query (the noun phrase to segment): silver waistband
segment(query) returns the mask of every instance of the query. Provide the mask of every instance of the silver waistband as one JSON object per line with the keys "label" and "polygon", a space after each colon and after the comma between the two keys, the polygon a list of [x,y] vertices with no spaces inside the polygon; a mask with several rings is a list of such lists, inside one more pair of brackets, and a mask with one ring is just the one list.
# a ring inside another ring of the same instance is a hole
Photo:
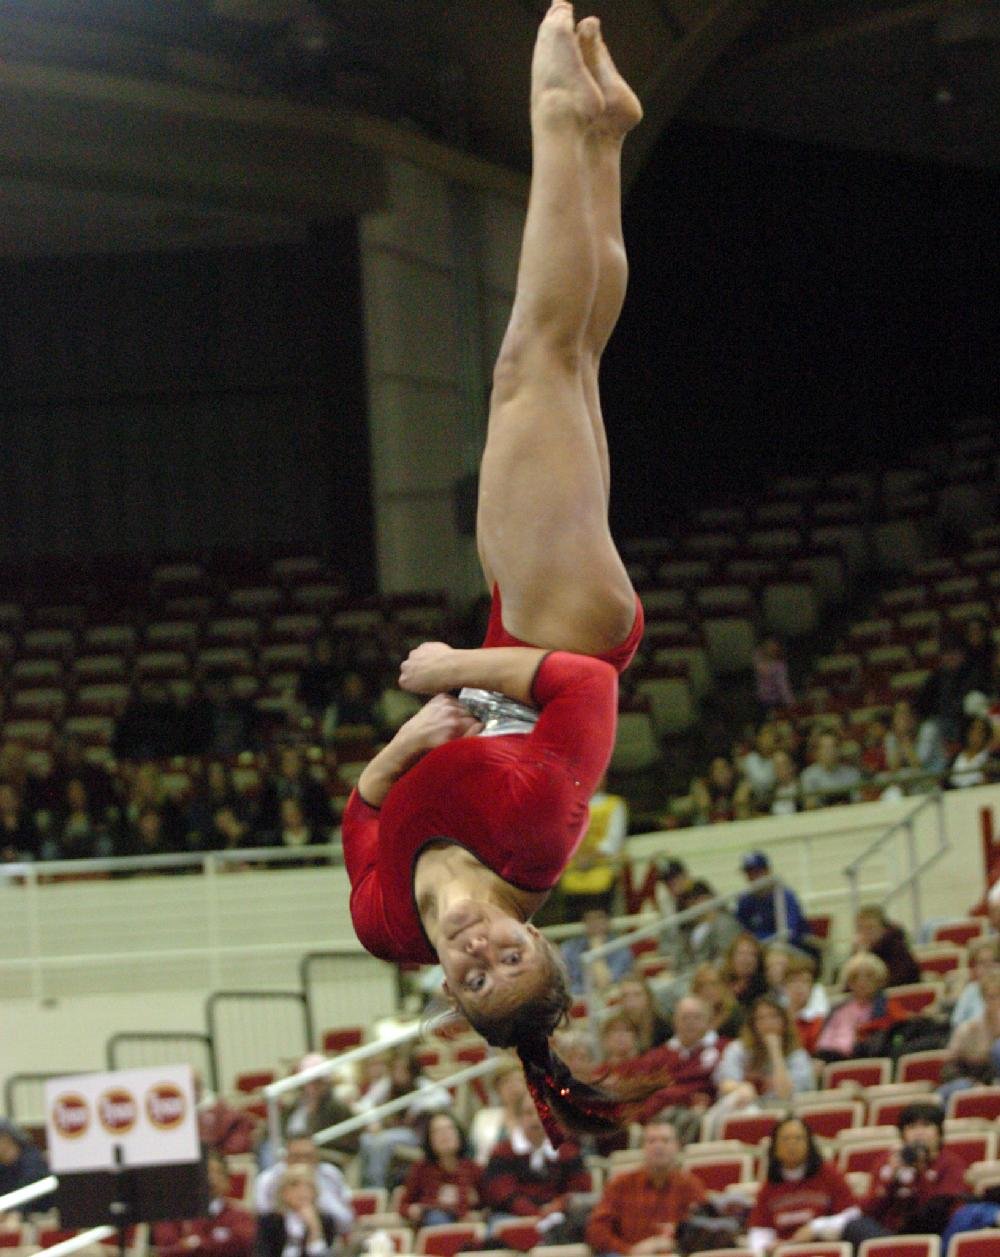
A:
{"label": "silver waistband", "polygon": [[539,711],[497,692],[465,687],[461,690],[458,697],[463,706],[483,724],[484,728],[479,736],[493,736],[530,733],[538,719]]}

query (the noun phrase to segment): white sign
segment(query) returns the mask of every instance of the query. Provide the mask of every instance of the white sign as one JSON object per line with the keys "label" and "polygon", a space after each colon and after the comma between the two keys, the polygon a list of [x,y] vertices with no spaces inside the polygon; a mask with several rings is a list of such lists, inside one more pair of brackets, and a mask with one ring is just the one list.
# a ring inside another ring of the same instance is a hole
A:
{"label": "white sign", "polygon": [[48,1161],[53,1173],[114,1169],[116,1146],[121,1148],[121,1165],[129,1167],[196,1162],[200,1156],[191,1066],[179,1065],[70,1076],[45,1082],[45,1101]]}

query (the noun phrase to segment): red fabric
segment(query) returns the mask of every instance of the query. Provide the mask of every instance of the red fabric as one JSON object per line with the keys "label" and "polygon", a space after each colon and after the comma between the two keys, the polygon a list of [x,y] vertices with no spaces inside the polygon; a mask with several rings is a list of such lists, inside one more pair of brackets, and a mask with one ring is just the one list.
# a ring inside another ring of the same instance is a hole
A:
{"label": "red fabric", "polygon": [[493,1211],[520,1216],[532,1216],[564,1207],[567,1194],[588,1191],[590,1187],[590,1176],[584,1165],[577,1145],[568,1141],[561,1144],[554,1160],[546,1160],[543,1167],[537,1171],[531,1168],[529,1155],[515,1153],[509,1140],[502,1140],[494,1148],[485,1168],[482,1184],[483,1200]]}
{"label": "red fabric", "polygon": [[[255,1221],[252,1214],[231,1201],[225,1201],[218,1215],[183,1221],[171,1221],[155,1223],[152,1228],[152,1242],[161,1257],[193,1257],[200,1254],[206,1257],[251,1257],[255,1236]],[[190,1242],[190,1237],[197,1238],[197,1245]]]}
{"label": "red fabric", "polygon": [[358,937],[369,952],[385,960],[436,963],[437,957],[423,931],[412,893],[413,869],[423,848],[432,840],[446,839],[464,847],[508,883],[529,891],[547,891],[555,884],[578,846],[588,823],[588,803],[606,767],[613,747],[617,712],[617,677],[611,665],[591,657],[557,651],[545,657],[536,675],[532,694],[541,712],[532,733],[458,739],[432,750],[392,786],[380,810],[372,809],[354,790],[344,812],[342,833],[345,862],[352,886],[351,914]]}
{"label": "red fabric", "polygon": [[[479,1206],[482,1172],[482,1167],[472,1160],[460,1160],[452,1173],[448,1173],[435,1162],[424,1160],[414,1164],[409,1171],[398,1207],[399,1214],[409,1222],[420,1224],[420,1218],[411,1215],[411,1206],[421,1206],[421,1213],[427,1208],[442,1208],[453,1214],[458,1221],[463,1220],[466,1214]],[[450,1203],[442,1203],[439,1199],[441,1189],[446,1186],[454,1187],[457,1191],[457,1199]]]}
{"label": "red fabric", "polygon": [[797,1017],[795,1023],[801,1046],[811,1055],[824,1025],[824,1019],[821,1015],[813,1018],[805,1019]]}
{"label": "red fabric", "polygon": [[586,1227],[586,1240],[594,1253],[628,1253],[634,1244],[658,1234],[660,1224],[678,1225],[707,1195],[705,1187],[695,1175],[676,1167],[660,1186],[656,1186],[645,1168],[617,1175],[607,1182],[600,1201],[592,1211]]}
{"label": "red fabric", "polygon": [[748,1222],[749,1227],[773,1228],[779,1241],[789,1240],[798,1228],[815,1218],[839,1213],[857,1203],[842,1173],[832,1163],[823,1163],[817,1173],[798,1182],[764,1183],[759,1192]]}
{"label": "red fabric", "polygon": [[711,1103],[716,1097],[717,1089],[712,1077],[728,1040],[719,1038],[712,1032],[701,1045],[690,1051],[683,1049],[675,1036],[660,1048],[653,1049],[615,1067],[611,1072],[614,1076],[628,1079],[661,1074],[669,1081],[650,1097],[642,1120],[646,1120],[667,1106],[689,1106],[697,1094],[705,1095]]}
{"label": "red fabric", "polygon": [[[611,650],[596,656],[612,665],[620,675],[626,669],[636,653],[644,632],[644,612],[640,598],[636,594],[636,612],[632,627],[624,641]],[[532,645],[512,636],[504,626],[502,620],[502,602],[499,587],[494,584],[489,619],[483,647],[518,646]]]}
{"label": "red fabric", "polygon": [[889,1231],[896,1233],[905,1231],[910,1218],[925,1207],[936,1197],[962,1197],[966,1192],[964,1162],[952,1152],[944,1149],[930,1166],[912,1175],[912,1181],[901,1183],[896,1181],[889,1163],[893,1153],[886,1153],[873,1168],[872,1189],[861,1206],[863,1213],[873,1218]]}

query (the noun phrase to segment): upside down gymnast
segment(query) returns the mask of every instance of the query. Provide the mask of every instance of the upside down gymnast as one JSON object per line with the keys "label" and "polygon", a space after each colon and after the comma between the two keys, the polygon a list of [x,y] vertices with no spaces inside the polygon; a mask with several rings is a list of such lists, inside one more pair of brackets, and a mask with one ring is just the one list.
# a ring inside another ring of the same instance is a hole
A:
{"label": "upside down gymnast", "polygon": [[548,1043],[569,1008],[570,995],[555,950],[529,922],[566,866],[586,828],[587,805],[610,758],[615,735],[618,677],[635,653],[643,632],[642,610],[608,528],[609,465],[597,384],[600,358],[621,311],[628,279],[620,207],[620,154],[625,134],[642,118],[640,104],[610,59],[596,17],[575,24],[572,4],[553,0],[538,32],[531,72],[532,181],[511,316],[495,369],[478,502],[477,541],[482,568],[494,600],[484,647],[460,651],[432,641],[415,649],[401,667],[400,686],[414,693],[435,695],[366,767],[344,813],[343,840],[356,933],[368,951],[386,960],[442,963],[447,996],[491,1045],[516,1048],[549,1135],[559,1138],[559,1123],[577,1131],[607,1129],[624,1115],[620,1100],[574,1079]]}

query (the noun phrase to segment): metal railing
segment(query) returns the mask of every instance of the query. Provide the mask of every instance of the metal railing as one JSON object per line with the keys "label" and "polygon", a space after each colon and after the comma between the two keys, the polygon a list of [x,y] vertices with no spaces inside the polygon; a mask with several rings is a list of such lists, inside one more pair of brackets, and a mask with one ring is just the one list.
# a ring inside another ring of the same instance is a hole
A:
{"label": "metal railing", "polygon": [[[887,904],[905,890],[909,889],[914,929],[918,930],[924,925],[920,881],[922,874],[944,856],[951,847],[945,823],[942,792],[938,790],[924,798],[904,816],[887,827],[871,844],[842,870],[848,882],[852,912],[855,917],[861,905],[860,877],[863,867],[874,857],[883,853],[889,844],[901,833],[905,836],[905,872],[882,896],[882,903]],[[928,808],[935,808],[937,845],[929,854],[921,858],[917,848],[916,818]]]}

